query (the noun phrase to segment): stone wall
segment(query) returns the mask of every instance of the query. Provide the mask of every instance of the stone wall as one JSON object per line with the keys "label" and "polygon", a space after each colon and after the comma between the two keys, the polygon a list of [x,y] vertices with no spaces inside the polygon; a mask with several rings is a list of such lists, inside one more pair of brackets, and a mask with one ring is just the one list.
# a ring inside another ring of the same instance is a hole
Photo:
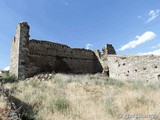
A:
{"label": "stone wall", "polygon": [[46,41],[34,40],[30,40],[29,45],[29,60],[30,62],[28,68],[28,75],[31,76],[32,76],[38,73],[45,72],[52,72],[52,71],[64,73],[91,73],[102,72],[102,67],[94,52],[90,50],[82,49],[77,49],[68,47],[68,46],[56,43],[54,43]]}
{"label": "stone wall", "polygon": [[27,22],[23,22],[23,23],[18,24],[16,31],[16,35],[17,36],[13,37],[11,50],[11,60],[10,69],[10,73],[13,74],[19,78],[26,78],[27,76],[27,66],[29,62],[28,59],[28,54],[29,50],[28,52],[29,38],[29,24],[28,26]]}
{"label": "stone wall", "polygon": [[111,45],[113,44],[106,44],[105,47],[102,48],[102,56],[109,55],[116,55],[116,52],[113,46]]}
{"label": "stone wall", "polygon": [[112,78],[118,79],[131,80],[129,79],[136,80],[146,80],[144,81],[159,80],[160,78],[160,57],[158,56],[151,55],[135,56],[123,56],[113,55],[109,55],[107,59],[109,70],[109,76]]}
{"label": "stone wall", "polygon": [[10,73],[15,75],[19,78],[25,78],[33,76],[36,74],[44,72],[51,72],[72,73],[94,73],[101,72],[104,70],[103,69],[99,61],[99,60],[94,51],[84,49],[72,48],[66,45],[56,43],[40,40],[34,40],[36,39],[29,40],[29,25],[25,22],[23,22],[18,25],[16,33],[16,38],[15,36],[12,44],[11,57],[11,65]]}
{"label": "stone wall", "polygon": [[148,55],[140,56],[122,56],[116,55],[116,52],[114,48],[111,44],[106,44],[106,46],[102,49],[102,53],[98,50],[93,51],[84,49],[74,48],[70,48],[69,46],[61,44],[40,40],[34,40],[36,39],[29,40],[29,25],[25,22],[21,22],[18,26],[16,30],[16,36],[14,37],[12,42],[11,57],[10,73],[15,75],[17,78],[21,79],[33,76],[40,73],[56,72],[59,73],[93,73],[102,72],[112,78],[118,79],[122,79],[127,80],[127,79],[142,80],[150,81],[151,80],[160,80],[160,67],[159,56]]}

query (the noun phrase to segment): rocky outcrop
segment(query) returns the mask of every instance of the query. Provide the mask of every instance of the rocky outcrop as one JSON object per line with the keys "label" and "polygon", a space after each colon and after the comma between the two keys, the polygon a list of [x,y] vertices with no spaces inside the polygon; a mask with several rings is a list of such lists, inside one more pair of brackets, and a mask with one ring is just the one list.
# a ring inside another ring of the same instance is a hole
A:
{"label": "rocky outcrop", "polygon": [[55,72],[51,72],[53,73],[43,73],[32,76],[34,77],[26,78],[26,80],[35,80],[46,81],[53,78],[55,74]]}
{"label": "rocky outcrop", "polygon": [[4,89],[2,82],[0,82],[0,120],[21,120],[20,116],[19,111],[16,107],[16,105],[10,100],[9,99],[10,94],[9,91]]}

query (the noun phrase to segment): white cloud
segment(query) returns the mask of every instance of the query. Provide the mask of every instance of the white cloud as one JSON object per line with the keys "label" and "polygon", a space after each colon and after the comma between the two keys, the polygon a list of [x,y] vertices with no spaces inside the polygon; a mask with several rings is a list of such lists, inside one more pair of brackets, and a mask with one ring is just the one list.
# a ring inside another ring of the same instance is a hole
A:
{"label": "white cloud", "polygon": [[160,15],[160,10],[158,9],[156,10],[150,10],[149,14],[148,12],[148,17],[149,17],[147,21],[146,22],[148,23],[156,18]]}
{"label": "white cloud", "polygon": [[151,40],[155,38],[156,36],[156,34],[154,32],[148,31],[146,32],[140,36],[136,36],[136,39],[122,46],[119,50],[119,51],[123,51],[127,49],[134,48],[139,45],[146,42]]}
{"label": "white cloud", "polygon": [[159,48],[160,47],[160,43],[156,45],[151,47],[152,49]]}
{"label": "white cloud", "polygon": [[3,69],[3,70],[8,71],[10,68],[10,66],[8,66]]}
{"label": "white cloud", "polygon": [[139,15],[140,16],[136,16],[140,19],[143,17]]}
{"label": "white cloud", "polygon": [[91,44],[86,44],[86,48],[85,46],[86,49],[90,49],[90,47],[94,46]]}
{"label": "white cloud", "polygon": [[147,55],[151,54],[156,55],[160,55],[160,49],[157,49],[157,50],[144,53],[138,53],[138,55]]}

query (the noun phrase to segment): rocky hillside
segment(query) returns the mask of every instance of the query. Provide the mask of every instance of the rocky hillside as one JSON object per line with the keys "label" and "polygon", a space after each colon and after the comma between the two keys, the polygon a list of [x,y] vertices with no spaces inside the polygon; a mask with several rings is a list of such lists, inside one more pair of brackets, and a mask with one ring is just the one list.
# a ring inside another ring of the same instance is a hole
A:
{"label": "rocky hillside", "polygon": [[0,84],[0,120],[21,120],[19,116],[18,112],[15,105],[9,98],[10,98],[9,91],[5,90],[3,87],[2,81]]}

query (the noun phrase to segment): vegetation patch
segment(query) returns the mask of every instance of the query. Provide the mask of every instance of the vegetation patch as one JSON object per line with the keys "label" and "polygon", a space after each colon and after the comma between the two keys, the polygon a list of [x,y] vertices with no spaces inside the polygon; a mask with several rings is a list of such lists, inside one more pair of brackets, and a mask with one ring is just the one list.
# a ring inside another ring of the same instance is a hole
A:
{"label": "vegetation patch", "polygon": [[127,81],[117,80],[111,79],[105,76],[100,74],[90,75],[89,74],[83,75],[72,75],[60,74],[56,74],[49,80],[43,81],[37,80],[39,79],[33,80],[35,79],[20,81],[11,83],[7,83],[3,86],[11,91],[11,95],[15,99],[17,108],[21,109],[22,117],[28,120],[32,119],[37,120],[63,120],[61,119],[68,120],[82,120],[86,119],[86,120],[90,119],[97,120],[113,120],[117,119],[117,115],[120,113],[127,114],[141,113],[150,114],[155,113],[160,116],[160,106],[159,102],[160,92],[160,84],[156,82],[134,81],[129,80]]}
{"label": "vegetation patch", "polygon": [[58,98],[57,100],[56,98],[55,104],[54,102],[55,107],[58,111],[62,111],[62,112],[68,109],[69,107],[69,103],[67,99],[65,98]]}
{"label": "vegetation patch", "polygon": [[16,82],[18,81],[16,77],[13,75],[9,74],[9,71],[6,71],[3,76],[3,82],[5,83],[9,83],[7,82],[11,83]]}

